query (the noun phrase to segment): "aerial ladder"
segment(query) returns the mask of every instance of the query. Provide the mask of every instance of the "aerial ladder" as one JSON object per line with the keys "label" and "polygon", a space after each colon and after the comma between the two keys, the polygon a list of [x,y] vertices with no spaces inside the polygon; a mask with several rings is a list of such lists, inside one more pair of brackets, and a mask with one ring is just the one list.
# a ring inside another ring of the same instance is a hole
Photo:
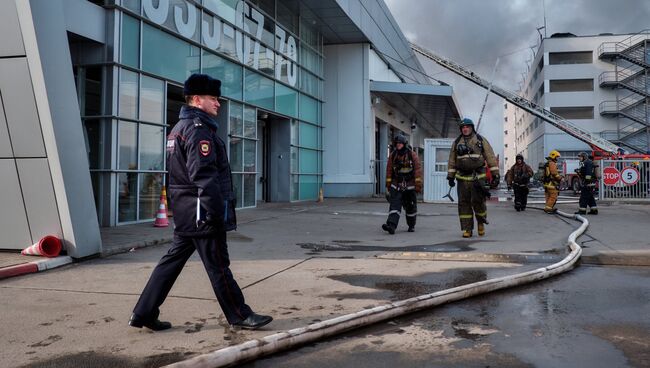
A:
{"label": "aerial ladder", "polygon": [[451,61],[437,55],[411,42],[410,46],[414,51],[435,62],[445,68],[486,89],[505,99],[509,102],[549,123],[564,132],[588,144],[594,152],[593,152],[595,158],[611,157],[617,157],[623,154],[624,150],[620,147],[605,139],[575,125],[566,119],[514,93],[494,85],[473,72]]}

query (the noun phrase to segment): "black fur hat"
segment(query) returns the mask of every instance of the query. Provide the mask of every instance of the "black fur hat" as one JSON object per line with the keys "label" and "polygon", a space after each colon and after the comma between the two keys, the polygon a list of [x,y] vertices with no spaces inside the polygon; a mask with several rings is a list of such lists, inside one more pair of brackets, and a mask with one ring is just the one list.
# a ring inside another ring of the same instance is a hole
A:
{"label": "black fur hat", "polygon": [[219,97],[221,96],[221,81],[217,79],[213,78],[208,75],[204,74],[193,74],[184,82],[184,88],[183,92],[185,96],[199,95],[207,95]]}

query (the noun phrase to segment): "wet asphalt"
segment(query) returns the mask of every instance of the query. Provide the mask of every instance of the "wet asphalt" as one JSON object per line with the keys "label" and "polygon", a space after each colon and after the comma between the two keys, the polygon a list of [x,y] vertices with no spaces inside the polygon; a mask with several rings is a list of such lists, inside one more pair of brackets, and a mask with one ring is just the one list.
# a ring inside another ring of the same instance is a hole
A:
{"label": "wet asphalt", "polygon": [[[551,280],[473,298],[428,311],[381,323],[293,351],[259,360],[243,366],[248,368],[279,367],[519,367],[650,367],[650,290],[646,287],[650,281],[650,268],[602,267],[583,266]],[[499,269],[487,276],[483,270],[463,270],[442,275],[423,276],[421,280],[390,282],[390,277],[370,281],[362,277],[339,277],[343,281],[375,287],[377,293],[392,293],[397,299],[413,296],[399,292],[406,286],[421,293],[443,284],[449,286],[499,276]]]}

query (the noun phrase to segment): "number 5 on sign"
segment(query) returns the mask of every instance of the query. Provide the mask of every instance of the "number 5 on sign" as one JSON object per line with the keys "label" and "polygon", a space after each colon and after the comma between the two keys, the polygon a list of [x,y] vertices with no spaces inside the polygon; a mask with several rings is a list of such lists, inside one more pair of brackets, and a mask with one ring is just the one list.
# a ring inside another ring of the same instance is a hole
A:
{"label": "number 5 on sign", "polygon": [[624,184],[629,185],[633,185],[637,183],[639,179],[640,175],[639,171],[634,167],[629,166],[631,167],[625,167],[621,172],[621,180]]}

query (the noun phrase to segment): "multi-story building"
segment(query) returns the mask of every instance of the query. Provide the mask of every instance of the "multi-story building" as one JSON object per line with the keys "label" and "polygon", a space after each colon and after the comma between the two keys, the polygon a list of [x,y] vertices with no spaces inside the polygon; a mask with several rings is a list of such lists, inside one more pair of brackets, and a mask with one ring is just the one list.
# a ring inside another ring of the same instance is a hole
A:
{"label": "multi-story building", "polygon": [[[577,36],[570,34],[557,34],[543,39],[537,51],[524,81],[521,96],[569,120],[574,124],[613,142],[630,152],[643,152],[650,151],[648,120],[650,88],[648,81],[650,69],[650,33],[620,35],[604,34],[594,36]],[[542,162],[550,150],[556,149],[566,158],[573,158],[581,151],[589,151],[590,147],[581,141],[563,132],[538,118],[519,109],[514,105],[506,103],[504,113],[505,166],[513,165],[516,153],[522,153],[532,165]]]}
{"label": "multi-story building", "polygon": [[254,207],[259,202],[315,200],[323,187],[326,196],[368,196],[381,191],[381,164],[385,161],[390,138],[399,132],[408,135],[414,148],[422,148],[424,137],[447,137],[458,112],[450,86],[432,84],[382,0],[8,0],[0,2],[0,109],[0,201],[4,210],[0,219],[0,249],[22,249],[49,233],[63,238],[68,255],[82,257],[101,252],[100,226],[114,226],[154,220],[166,174],[164,147],[166,135],[176,121],[183,101],[182,83],[193,72],[207,73],[223,81],[218,133],[228,144],[238,208]]}

